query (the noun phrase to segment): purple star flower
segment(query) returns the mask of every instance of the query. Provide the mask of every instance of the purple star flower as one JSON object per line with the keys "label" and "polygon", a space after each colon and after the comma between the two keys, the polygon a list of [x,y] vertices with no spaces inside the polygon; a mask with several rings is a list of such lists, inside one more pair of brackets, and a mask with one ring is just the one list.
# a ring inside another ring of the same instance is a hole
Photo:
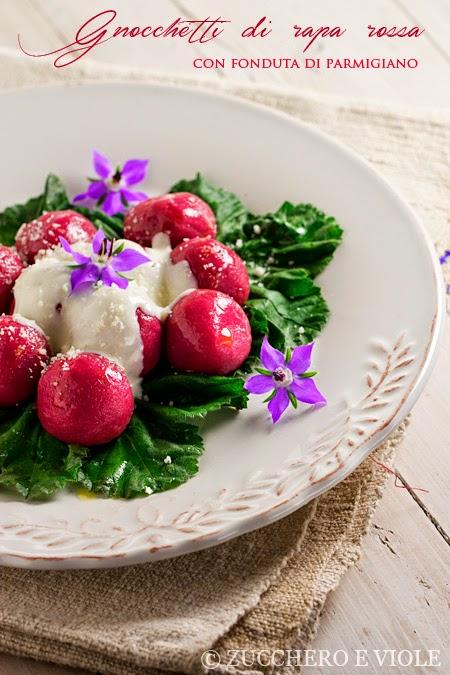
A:
{"label": "purple star flower", "polygon": [[[450,249],[446,250],[445,250],[442,256],[440,256],[439,260],[441,265],[443,265],[447,263],[447,262],[450,258]],[[450,284],[446,284],[446,293],[450,295]]]}
{"label": "purple star flower", "polygon": [[124,249],[122,243],[114,249],[115,241],[107,239],[103,231],[99,229],[92,242],[92,256],[87,256],[75,251],[64,237],[59,237],[60,243],[64,250],[71,255],[75,263],[71,275],[71,293],[81,292],[92,288],[98,281],[109,287],[114,284],[123,289],[127,288],[129,281],[122,273],[132,270],[139,266],[150,262],[150,258],[133,249]]}
{"label": "purple star flower", "polygon": [[326,399],[318,390],[312,378],[317,372],[308,371],[311,363],[311,353],[315,342],[309,344],[296,347],[291,354],[287,353],[286,358],[281,352],[270,345],[268,338],[264,337],[260,353],[260,359],[265,368],[256,368],[259,374],[251,377],[246,381],[245,388],[253,394],[263,394],[272,390],[271,394],[264,402],[268,401],[268,408],[274,424],[278,421],[287,408],[290,402],[297,409],[298,401],[312,405],[321,406],[326,404]]}
{"label": "purple star flower", "polygon": [[115,171],[107,158],[94,150],[93,155],[93,167],[99,179],[90,179],[90,184],[86,192],[75,195],[73,203],[88,200],[95,201],[97,206],[110,216],[125,211],[129,204],[145,200],[149,197],[145,193],[133,191],[127,188],[141,182],[146,176],[148,165],[148,160],[131,159],[125,162],[123,168],[117,167]]}

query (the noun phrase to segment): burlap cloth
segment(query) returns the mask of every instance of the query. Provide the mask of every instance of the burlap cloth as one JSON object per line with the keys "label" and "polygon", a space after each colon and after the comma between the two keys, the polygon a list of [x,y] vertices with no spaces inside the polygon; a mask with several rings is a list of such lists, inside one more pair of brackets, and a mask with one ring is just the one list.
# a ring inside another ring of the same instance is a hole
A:
{"label": "burlap cloth", "polygon": [[[214,649],[227,661],[227,650],[305,649],[317,630],[319,616],[329,592],[336,587],[345,570],[359,558],[361,543],[387,475],[370,457],[347,480],[281,522],[209,550],[158,563],[103,571],[33,572],[0,568],[0,650],[100,672],[135,675],[177,671],[192,673],[202,671],[200,656],[205,650]],[[444,113],[394,111],[284,90],[187,82],[196,86],[206,86],[279,108],[334,135],[366,157],[391,181],[420,213],[439,249],[449,244],[447,226],[449,126]],[[56,82],[114,80],[184,82],[178,78],[149,75],[140,71],[121,70],[87,64],[57,72],[46,64],[0,52],[0,89]],[[404,431],[404,424],[372,456],[384,463],[389,463]],[[231,672],[222,665],[217,672]]]}

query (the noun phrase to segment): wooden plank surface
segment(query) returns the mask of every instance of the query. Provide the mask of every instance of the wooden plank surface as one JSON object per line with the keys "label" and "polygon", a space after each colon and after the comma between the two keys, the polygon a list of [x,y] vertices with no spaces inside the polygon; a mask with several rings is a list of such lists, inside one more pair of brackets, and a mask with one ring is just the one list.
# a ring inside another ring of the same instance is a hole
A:
{"label": "wooden plank surface", "polygon": [[[336,650],[368,649],[372,667],[363,672],[386,673],[391,669],[375,666],[370,651],[376,649],[441,649],[441,668],[414,668],[415,673],[450,673],[448,638],[450,633],[448,572],[450,560],[448,545],[436,527],[436,522],[449,533],[448,480],[450,473],[450,371],[448,355],[450,351],[450,331],[448,326],[441,355],[429,384],[414,410],[410,427],[396,459],[396,467],[411,486],[427,488],[428,493],[418,492],[423,509],[405,489],[396,488],[390,478],[363,547],[363,556],[359,564],[349,571],[327,603],[313,649]],[[348,27],[347,37],[341,41],[315,44],[310,57],[417,57],[422,66],[414,71],[195,71],[198,77],[228,77],[234,80],[281,84],[371,101],[450,107],[450,88],[442,85],[448,77],[450,3],[446,0],[374,0],[369,3],[353,0],[301,3],[296,0],[282,0],[275,5],[272,0],[151,0],[112,0],[107,6],[116,8],[122,24],[149,24],[181,16],[197,18],[219,13],[234,21],[219,42],[195,48],[198,55],[220,57],[294,56],[300,52],[299,46],[290,38],[286,27],[296,22],[315,26],[339,24]],[[0,10],[0,46],[15,47],[17,31],[25,35],[30,49],[42,50],[57,47],[70,39],[75,28],[94,13],[92,0],[69,3],[65,0],[16,0],[9,2],[7,11]],[[147,42],[143,45],[112,41],[91,55],[94,61],[137,66],[192,75],[193,48],[173,41]],[[81,675],[81,671],[0,655],[0,675]],[[414,41],[368,41],[363,30],[368,23],[383,25],[420,25],[426,29],[425,37]],[[277,31],[264,42],[264,51],[257,42],[241,40],[238,28],[264,14],[272,17]],[[307,668],[313,675],[343,672],[342,668]],[[362,671],[349,662],[344,675],[357,675]]]}
{"label": "wooden plank surface", "polygon": [[46,44],[50,44],[58,38],[53,25],[47,21],[40,9],[33,4],[33,0],[19,0],[16,2],[9,2],[7,10],[0,4],[0,45],[11,48],[17,49],[17,37],[18,33],[23,31],[28,34],[29,29],[31,37],[35,41],[41,40]]}
{"label": "wooden plank surface", "polygon": [[434,0],[431,2],[424,2],[424,0],[394,0],[395,4],[399,7],[406,17],[410,18],[411,22],[418,25],[429,26],[432,30],[427,30],[426,36],[428,41],[449,61],[450,57],[449,29],[450,21],[450,4],[448,0]]}
{"label": "wooden plank surface", "polygon": [[450,535],[449,483],[450,473],[450,422],[448,417],[450,409],[450,370],[449,366],[450,342],[450,323],[447,321],[439,358],[429,383],[414,409],[404,448],[399,453],[396,459],[396,467],[411,486],[428,489],[427,493],[417,491],[418,495],[426,508],[440,524],[446,533]]}
{"label": "wooden plank surface", "polygon": [[[382,499],[377,508],[370,531],[365,538],[360,562],[348,572],[336,590],[329,596],[316,639],[312,645],[312,649],[346,650],[363,649],[371,650],[396,649],[437,649],[441,651],[441,668],[414,668],[411,673],[450,673],[450,654],[448,637],[450,633],[450,547],[431,521],[431,515],[450,533],[448,487],[450,472],[450,445],[448,413],[450,409],[450,390],[448,360],[450,349],[450,324],[447,323],[444,339],[438,361],[429,383],[414,409],[406,436],[397,452],[395,466],[412,486],[426,488],[429,493],[417,492],[428,513],[423,512],[405,489],[395,487],[393,476],[389,478]],[[337,675],[341,668],[311,669],[314,674]],[[372,672],[382,674],[395,671],[387,667],[377,668],[372,654]],[[345,669],[345,675],[357,675],[362,672],[361,667],[349,667]]]}

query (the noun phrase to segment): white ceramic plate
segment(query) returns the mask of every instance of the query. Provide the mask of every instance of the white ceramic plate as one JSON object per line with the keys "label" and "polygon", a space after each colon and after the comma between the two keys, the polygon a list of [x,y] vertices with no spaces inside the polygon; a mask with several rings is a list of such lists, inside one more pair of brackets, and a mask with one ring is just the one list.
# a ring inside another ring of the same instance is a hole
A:
{"label": "white ceramic plate", "polygon": [[417,218],[397,193],[366,163],[328,137],[281,114],[237,100],[178,88],[159,86],[99,85],[82,87],[31,90],[2,95],[0,139],[3,171],[0,193],[1,207],[40,193],[47,171],[60,175],[73,195],[91,172],[90,159],[93,147],[118,161],[134,156],[151,158],[150,191],[165,192],[173,182],[201,170],[212,181],[237,193],[255,211],[273,210],[285,200],[311,202],[336,217],[345,229],[344,243],[318,281],[331,308],[331,319],[317,343],[313,366],[319,371],[318,384],[327,397],[330,405],[319,410],[292,411],[272,428],[260,397],[253,397],[249,409],[236,415],[211,415],[205,434],[206,449],[198,475],[176,490],[128,501],[99,499],[86,500],[67,493],[48,503],[32,504],[0,496],[0,564],[38,568],[105,567],[154,560],[202,549],[272,522],[290,513],[345,478],[386,437],[410,410],[431,371],[443,312],[443,294],[436,256]]}

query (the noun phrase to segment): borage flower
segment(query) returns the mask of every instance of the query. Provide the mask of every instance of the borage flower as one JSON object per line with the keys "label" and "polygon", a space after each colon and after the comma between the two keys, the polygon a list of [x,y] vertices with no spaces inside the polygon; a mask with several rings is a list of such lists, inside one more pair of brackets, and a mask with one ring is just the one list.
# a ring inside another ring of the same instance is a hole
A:
{"label": "borage flower", "polygon": [[272,390],[271,394],[265,401],[271,414],[273,423],[278,421],[287,408],[290,402],[297,409],[298,401],[313,405],[326,405],[326,398],[320,393],[312,379],[316,372],[308,370],[311,363],[311,353],[315,342],[309,344],[296,347],[291,354],[287,353],[285,357],[281,352],[270,345],[269,340],[265,336],[260,353],[260,359],[264,367],[256,369],[259,374],[251,377],[246,381],[245,388],[253,394],[265,394]]}
{"label": "borage flower", "polygon": [[65,251],[71,255],[76,265],[70,265],[73,270],[70,277],[72,294],[89,289],[100,282],[106,286],[116,285],[122,289],[128,288],[129,280],[122,274],[137,267],[150,262],[150,258],[133,249],[124,249],[123,243],[115,247],[115,240],[108,240],[102,230],[98,230],[92,242],[92,256],[87,256],[75,251],[64,237],[59,237],[60,242]]}
{"label": "borage flower", "polygon": [[148,160],[131,159],[125,162],[122,169],[119,165],[114,171],[110,161],[98,152],[93,151],[93,167],[99,179],[90,179],[90,184],[86,192],[74,196],[73,202],[79,202],[88,200],[95,201],[97,206],[110,216],[125,211],[129,204],[142,201],[149,197],[144,193],[127,189],[145,179],[148,166]]}
{"label": "borage flower", "polygon": [[[440,256],[439,260],[441,265],[445,265],[450,259],[450,249],[446,250],[445,250],[442,256]],[[446,293],[450,295],[450,284],[446,283]]]}

